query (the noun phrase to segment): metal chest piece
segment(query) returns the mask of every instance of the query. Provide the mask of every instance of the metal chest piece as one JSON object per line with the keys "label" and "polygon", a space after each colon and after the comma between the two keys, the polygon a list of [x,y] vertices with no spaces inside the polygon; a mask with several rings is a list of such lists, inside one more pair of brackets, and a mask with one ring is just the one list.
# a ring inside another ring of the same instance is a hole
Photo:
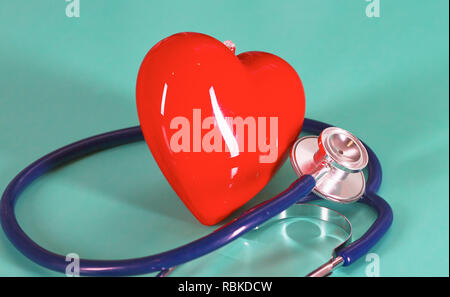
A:
{"label": "metal chest piece", "polygon": [[349,132],[343,129],[335,127],[330,127],[322,131],[321,136],[306,136],[299,139],[295,142],[291,152],[291,164],[296,173],[299,177],[305,174],[312,175],[316,180],[316,186],[312,192],[325,199],[340,203],[349,203],[354,202],[361,198],[365,191],[365,178],[362,171],[366,166],[368,162],[368,154],[364,146],[360,140]]}

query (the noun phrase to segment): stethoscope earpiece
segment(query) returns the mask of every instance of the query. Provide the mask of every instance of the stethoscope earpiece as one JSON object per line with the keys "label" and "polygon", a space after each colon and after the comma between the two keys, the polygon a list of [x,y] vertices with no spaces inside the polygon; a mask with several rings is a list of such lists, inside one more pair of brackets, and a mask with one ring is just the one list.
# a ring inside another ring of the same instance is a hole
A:
{"label": "stethoscope earpiece", "polygon": [[307,174],[313,176],[316,180],[316,186],[312,192],[323,198],[338,203],[350,203],[359,200],[365,192],[365,178],[362,171],[368,163],[369,159],[367,151],[361,141],[351,133],[343,129],[335,127],[330,127],[323,130],[319,136],[306,136],[299,139],[294,143],[291,153],[291,163],[296,173],[299,177]]}

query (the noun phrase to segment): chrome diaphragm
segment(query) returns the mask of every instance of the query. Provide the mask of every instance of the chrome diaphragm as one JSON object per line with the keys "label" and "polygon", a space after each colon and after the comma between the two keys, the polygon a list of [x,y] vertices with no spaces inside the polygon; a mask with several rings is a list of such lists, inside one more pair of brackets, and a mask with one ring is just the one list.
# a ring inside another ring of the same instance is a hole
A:
{"label": "chrome diaphragm", "polygon": [[316,179],[316,186],[312,192],[325,199],[340,203],[349,203],[354,202],[361,198],[365,191],[365,178],[362,171],[368,163],[369,158],[367,151],[361,141],[351,133],[343,129],[335,127],[328,127],[318,136],[306,136],[299,139],[295,142],[291,151],[291,164],[296,173],[299,177],[306,174],[311,175]]}

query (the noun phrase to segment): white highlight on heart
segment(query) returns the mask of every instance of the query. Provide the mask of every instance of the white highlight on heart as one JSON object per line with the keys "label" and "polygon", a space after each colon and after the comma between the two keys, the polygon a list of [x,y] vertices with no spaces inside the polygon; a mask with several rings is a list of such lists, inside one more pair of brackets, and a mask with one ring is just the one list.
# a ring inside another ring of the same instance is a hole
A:
{"label": "white highlight on heart", "polygon": [[231,127],[228,124],[224,116],[219,107],[216,96],[213,86],[211,86],[209,90],[210,97],[211,99],[211,103],[215,117],[217,121],[219,129],[221,132],[225,142],[230,152],[231,158],[235,157],[239,155],[239,146],[237,141],[234,137]]}
{"label": "white highlight on heart", "polygon": [[165,106],[167,90],[168,86],[166,82],[164,85],[164,87],[162,96],[161,107],[161,115],[165,116],[164,115]]}

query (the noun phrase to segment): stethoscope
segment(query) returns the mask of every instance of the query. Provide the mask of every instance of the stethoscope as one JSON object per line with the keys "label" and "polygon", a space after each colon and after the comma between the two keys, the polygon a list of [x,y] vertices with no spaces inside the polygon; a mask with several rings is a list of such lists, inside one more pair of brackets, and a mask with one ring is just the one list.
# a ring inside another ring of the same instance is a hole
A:
{"label": "stethoscope", "polygon": [[[159,271],[158,276],[166,276],[177,266],[207,254],[229,243],[274,217],[282,219],[288,216],[311,215],[325,221],[336,222],[350,234],[345,241],[333,250],[332,259],[312,272],[307,276],[327,276],[337,267],[350,265],[363,256],[379,241],[392,224],[393,216],[392,210],[388,203],[376,194],[381,184],[381,166],[374,152],[348,131],[311,119],[304,119],[303,131],[320,136],[306,136],[297,140],[291,149],[291,163],[299,178],[280,194],[250,209],[237,218],[206,236],[185,245],[162,253],[140,258],[121,260],[102,260],[80,259],[80,275],[93,276],[120,276],[144,274]],[[95,152],[121,145],[143,140],[143,136],[140,127],[136,126],[87,138],[61,148],[42,157],[21,171],[8,185],[2,197],[0,208],[1,225],[8,238],[19,251],[31,260],[40,265],[52,270],[65,273],[67,265],[66,257],[44,249],[35,242],[21,229],[16,218],[14,208],[21,192],[37,178],[56,167]],[[350,243],[351,231],[351,224],[346,218],[339,220],[335,212],[323,207],[303,204],[320,198],[339,203],[349,203],[357,201],[373,207],[378,217],[362,237]],[[367,166],[367,182],[362,170]]]}

